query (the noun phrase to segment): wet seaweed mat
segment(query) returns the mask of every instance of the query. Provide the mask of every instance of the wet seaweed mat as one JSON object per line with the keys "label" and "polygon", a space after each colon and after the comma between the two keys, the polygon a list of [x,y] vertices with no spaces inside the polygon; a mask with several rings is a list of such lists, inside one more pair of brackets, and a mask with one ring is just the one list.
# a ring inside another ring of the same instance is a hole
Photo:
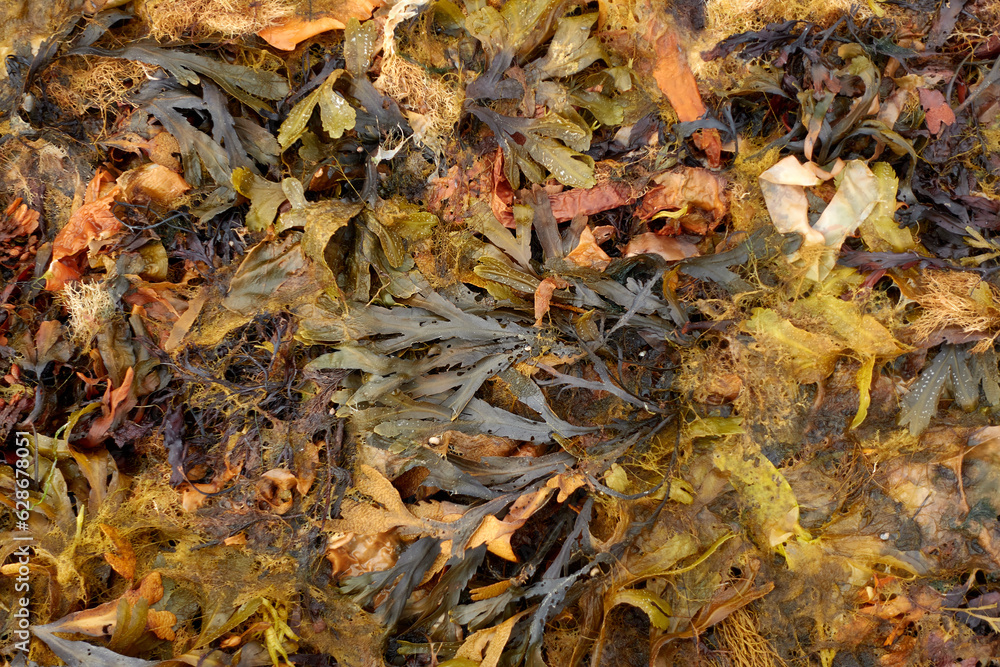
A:
{"label": "wet seaweed mat", "polygon": [[998,172],[1000,165],[1000,8],[983,0],[928,6],[872,0],[860,7],[829,3],[488,0],[75,0],[0,7],[3,214],[0,218],[0,430],[8,446],[0,474],[0,654],[6,665],[439,665],[443,667],[542,665],[986,665],[1000,662],[1000,359]]}

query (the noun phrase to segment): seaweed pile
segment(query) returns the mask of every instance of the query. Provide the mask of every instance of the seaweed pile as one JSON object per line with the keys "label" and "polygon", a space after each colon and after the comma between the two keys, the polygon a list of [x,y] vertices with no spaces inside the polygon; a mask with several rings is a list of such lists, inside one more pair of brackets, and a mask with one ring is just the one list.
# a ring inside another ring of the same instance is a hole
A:
{"label": "seaweed pile", "polygon": [[871,0],[862,8],[829,3],[488,0],[79,0],[3,8],[0,236],[0,433],[9,444],[0,471],[0,593],[23,604],[0,608],[0,656],[6,665],[485,665],[987,665],[1000,653],[1000,369],[994,343],[1000,332],[1000,74],[999,7],[984,0],[925,6]]}

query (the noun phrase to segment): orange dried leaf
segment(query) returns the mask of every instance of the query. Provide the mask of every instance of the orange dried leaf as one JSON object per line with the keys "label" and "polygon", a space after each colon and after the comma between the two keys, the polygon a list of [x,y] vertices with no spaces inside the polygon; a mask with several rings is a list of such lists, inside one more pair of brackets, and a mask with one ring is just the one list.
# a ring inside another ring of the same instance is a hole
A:
{"label": "orange dried leaf", "polygon": [[611,263],[611,259],[598,244],[594,235],[589,228],[585,227],[582,231],[580,241],[575,249],[566,255],[566,260],[582,267],[591,268],[602,271]]}
{"label": "orange dried leaf", "polygon": [[39,324],[34,339],[34,348],[26,350],[26,357],[29,362],[37,365],[49,359],[53,359],[64,362],[69,360],[69,356],[60,352],[60,341],[63,337],[63,328],[60,322],[56,320],[45,320]]}
{"label": "orange dried leaf", "polygon": [[223,540],[223,544],[227,546],[242,546],[247,544],[247,536],[245,532],[240,532]]}
{"label": "orange dried leaf", "polygon": [[387,478],[378,470],[362,463],[358,468],[354,488],[360,494],[373,500],[365,501],[348,497],[344,500],[341,511],[342,519],[331,522],[336,530],[366,534],[385,532],[398,527],[406,534],[424,531],[427,527],[426,522],[412,513],[409,508],[402,500],[399,492]]}
{"label": "orange dried leaf", "polygon": [[141,206],[152,202],[162,206],[171,206],[176,199],[189,190],[190,186],[180,174],[158,164],[150,163],[124,173],[117,179],[117,183],[126,199],[131,203]]}
{"label": "orange dried leaf", "polygon": [[105,191],[105,185],[110,182],[110,177],[103,169],[99,169],[93,180],[88,184],[84,204],[71,215],[67,223],[60,231],[52,243],[52,261],[46,286],[47,290],[60,290],[66,279],[75,273],[70,263],[61,261],[87,249],[91,241],[107,239],[120,231],[123,224],[111,213],[111,207],[120,190],[116,184]]}
{"label": "orange dried leaf", "polygon": [[174,136],[161,128],[149,128],[149,132],[156,132],[149,140],[135,132],[123,132],[102,142],[105,147],[112,147],[138,155],[146,155],[154,163],[159,164],[175,172],[180,172],[183,168],[178,156],[181,151],[179,144]]}
{"label": "orange dried leaf", "polygon": [[513,553],[510,543],[510,537],[516,531],[518,526],[514,526],[489,515],[484,520],[470,539],[469,548],[474,548],[485,542],[489,551],[511,562],[518,562],[517,556]]}
{"label": "orange dried leaf", "polygon": [[489,551],[511,562],[517,562],[517,558],[512,549],[510,542],[511,536],[526,523],[529,518],[544,506],[553,491],[551,488],[543,488],[533,492],[520,496],[511,506],[505,518],[500,520],[491,515],[487,516],[470,539],[469,545],[470,549],[485,543]]}
{"label": "orange dried leaf", "polygon": [[[164,591],[161,574],[153,571],[144,578],[136,589],[126,592],[123,596],[131,605],[135,605],[140,597],[145,599],[150,606],[163,598]],[[146,619],[146,629],[161,639],[172,640],[176,637],[172,628],[177,622],[176,616],[171,612],[148,609]]]}
{"label": "orange dried leaf", "polygon": [[91,426],[86,441],[91,447],[95,447],[107,437],[108,431],[116,421],[121,419],[130,409],[136,405],[137,399],[133,390],[134,370],[131,366],[127,371],[119,387],[113,388],[110,380],[101,406],[102,416],[97,418]]}
{"label": "orange dried leaf", "polygon": [[566,289],[569,285],[566,281],[560,278],[551,276],[543,279],[536,290],[534,298],[535,327],[542,327],[545,315],[549,312],[551,297],[556,289]]}
{"label": "orange dried leaf", "polygon": [[334,577],[349,577],[377,571],[386,571],[395,565],[403,543],[394,530],[372,535],[358,535],[354,533],[339,534],[329,540],[325,557],[332,565],[332,573]]}
{"label": "orange dried leaf", "polygon": [[182,506],[185,511],[193,511],[199,508],[209,496],[221,490],[226,483],[238,475],[242,470],[243,464],[242,460],[237,465],[232,465],[227,457],[225,461],[226,470],[216,475],[211,483],[193,483],[181,492],[182,498]]}
{"label": "orange dried leaf", "polygon": [[583,473],[575,472],[577,473],[564,473],[558,474],[549,479],[545,486],[549,488],[558,489],[557,502],[562,503],[574,492],[581,487],[585,485],[586,479]]}
{"label": "orange dried leaf", "polygon": [[[706,169],[694,168],[687,168],[682,170],[660,174],[653,179],[656,184],[643,198],[641,204],[636,210],[636,216],[644,220],[649,220],[657,213],[664,210],[680,210],[687,206],[697,209],[711,215],[712,224],[718,223],[727,212],[727,205],[724,197],[725,183],[722,179]],[[684,217],[680,223],[684,226]]]}
{"label": "orange dried leaf", "polygon": [[717,129],[702,129],[696,131],[692,136],[695,146],[705,152],[708,164],[711,168],[719,168],[721,165],[721,157],[722,147],[721,136]]}
{"label": "orange dried leaf", "polygon": [[470,596],[473,601],[479,601],[495,597],[509,589],[512,584],[512,580],[503,580],[493,584],[477,588],[469,589]]}
{"label": "orange dried leaf", "polygon": [[699,255],[697,248],[692,244],[674,237],[662,236],[652,233],[639,234],[631,240],[624,250],[625,257],[630,257],[643,254],[656,254],[669,261],[676,261]]}
{"label": "orange dried leaf", "polygon": [[22,203],[22,199],[18,197],[11,202],[4,213],[5,218],[0,224],[0,240],[29,235],[37,229],[40,218],[40,212],[28,208],[26,204]]}
{"label": "orange dried leaf", "polygon": [[324,32],[337,29],[345,29],[347,20],[354,18],[363,21],[370,18],[375,8],[382,6],[382,0],[341,0],[336,8],[328,11],[325,15],[309,20],[296,17],[292,17],[277,25],[260,30],[257,34],[276,49],[293,51],[299,43]]}
{"label": "orange dried leaf", "polygon": [[574,189],[549,195],[552,212],[558,223],[568,221],[578,215],[591,216],[598,213],[632,203],[634,199],[631,187],[624,182],[605,181],[589,189]]}
{"label": "orange dried leaf", "polygon": [[56,260],[51,263],[46,275],[46,284],[45,289],[51,291],[58,291],[62,289],[66,283],[72,281],[80,279],[82,275],[78,269],[74,266],[70,260]]}
{"label": "orange dried leaf", "polygon": [[503,167],[504,158],[502,152],[498,150],[494,163],[492,175],[491,207],[495,218],[506,227],[512,229],[516,227],[513,211],[513,190],[504,174]]}
{"label": "orange dried leaf", "polygon": [[273,469],[264,473],[256,484],[258,494],[272,509],[277,515],[287,513],[292,507],[294,501],[292,490],[297,484],[297,480],[294,474],[284,469]]}
{"label": "orange dried leaf", "polygon": [[128,579],[133,579],[135,575],[136,561],[135,552],[130,543],[123,539],[115,528],[102,522],[99,527],[112,542],[117,553],[105,552],[104,557],[111,567],[120,575]]}
{"label": "orange dried leaf", "polygon": [[259,36],[275,48],[282,50],[294,50],[299,43],[324,32],[337,29],[344,29],[347,25],[340,20],[327,16],[311,20],[305,20],[295,17],[289,19],[279,25],[266,28],[258,32]]}
{"label": "orange dried leaf", "polygon": [[[647,54],[637,63],[641,69],[650,70],[661,92],[665,95],[681,121],[694,121],[704,116],[706,108],[700,96],[696,80],[687,60],[686,51],[680,47],[678,35],[662,8],[653,4],[651,0],[637,3],[637,10],[641,6],[648,18],[642,38],[648,46]],[[710,167],[717,168],[721,163],[721,137],[716,129],[708,129],[695,132],[693,139],[696,146],[705,152]]]}
{"label": "orange dried leaf", "polygon": [[172,641],[177,637],[172,627],[178,622],[175,614],[169,611],[148,609],[146,619],[146,629],[151,632],[159,638],[165,640]]}
{"label": "orange dried leaf", "polygon": [[205,290],[201,290],[189,304],[183,314],[179,316],[171,330],[169,336],[164,344],[164,350],[169,353],[172,353],[178,349],[206,303],[208,295]]}
{"label": "orange dried leaf", "polygon": [[463,458],[477,463],[483,456],[505,456],[517,449],[517,444],[509,438],[487,434],[469,434],[459,431],[446,431],[440,436],[442,449],[448,452],[454,452]]}
{"label": "orange dried leaf", "polygon": [[140,597],[145,598],[150,605],[155,603],[162,599],[164,591],[161,574],[158,572],[150,572],[140,583],[137,588],[126,593],[123,597],[134,603]]}
{"label": "orange dried leaf", "polygon": [[686,53],[680,46],[677,34],[673,27],[660,20],[652,20],[647,25],[646,38],[655,50],[655,62],[652,73],[659,88],[664,94],[676,112],[680,120],[685,122],[697,120],[705,114],[706,108],[700,96],[695,77],[687,62]]}
{"label": "orange dried leaf", "polygon": [[947,103],[944,96],[940,91],[923,88],[917,88],[920,102],[925,112],[925,119],[928,130],[935,136],[941,132],[944,126],[953,124],[957,121],[954,112]]}

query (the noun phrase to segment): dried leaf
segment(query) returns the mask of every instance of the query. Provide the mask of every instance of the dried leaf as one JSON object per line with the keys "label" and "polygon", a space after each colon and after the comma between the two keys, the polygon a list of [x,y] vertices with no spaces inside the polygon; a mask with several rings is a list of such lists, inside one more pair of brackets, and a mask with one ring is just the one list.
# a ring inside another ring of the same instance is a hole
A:
{"label": "dried leaf", "polygon": [[925,120],[929,131],[935,136],[941,133],[944,126],[953,125],[957,120],[954,112],[948,104],[941,92],[921,87],[917,89],[921,105],[925,112]]}
{"label": "dried leaf", "polygon": [[183,509],[187,512],[192,512],[203,505],[210,495],[218,492],[231,480],[241,473],[243,466],[243,461],[239,461],[236,465],[231,464],[228,452],[224,460],[225,470],[217,472],[211,483],[192,483],[180,491],[182,496],[181,502]]}
{"label": "dried leaf", "polygon": [[697,247],[690,243],[671,236],[663,236],[653,233],[643,233],[634,237],[623,250],[623,254],[627,257],[637,256],[643,254],[655,254],[668,261],[676,261],[700,255]]}
{"label": "dried leaf", "polygon": [[551,297],[556,289],[564,289],[569,287],[569,283],[560,278],[551,276],[543,279],[536,290],[534,299],[535,327],[542,327],[544,323],[544,317],[549,312]]}
{"label": "dried leaf", "polygon": [[[803,248],[826,248],[811,258],[806,274],[810,280],[822,280],[832,270],[837,252],[848,235],[852,234],[869,215],[879,200],[877,183],[874,175],[862,161],[854,160],[847,163],[838,162],[832,173],[826,173],[813,163],[800,164],[794,156],[788,156],[759,176],[760,185],[773,224],[780,233],[796,232],[803,236]],[[810,226],[805,188],[814,186],[833,177],[842,167],[844,171],[840,187],[815,224]],[[799,251],[789,256],[789,261],[798,261]]]}
{"label": "dried leaf", "polygon": [[502,521],[493,516],[487,516],[469,540],[469,548],[474,548],[482,544],[486,544],[489,551],[511,562],[519,562],[510,545],[510,539],[515,532],[524,525],[528,518],[544,506],[551,494],[552,489],[546,488],[519,497],[511,507],[506,517]]}
{"label": "dried leaf", "polygon": [[3,218],[0,222],[0,242],[8,241],[17,237],[29,235],[37,229],[41,213],[28,207],[20,197],[15,197],[3,213]]}
{"label": "dried leaf", "polygon": [[122,230],[122,223],[111,211],[111,207],[120,191],[118,185],[104,187],[112,181],[110,175],[102,169],[98,170],[87,189],[84,204],[74,212],[54,240],[52,247],[52,262],[49,268],[51,274],[47,281],[46,290],[60,290],[64,284],[64,279],[58,276],[57,265],[69,269],[68,259],[88,248],[91,242],[107,239]]}
{"label": "dried leaf", "polygon": [[153,202],[161,206],[168,207],[180,196],[191,188],[180,174],[157,164],[146,164],[141,167],[124,172],[116,181],[126,200],[130,203],[141,206]]}
{"label": "dried leaf", "polygon": [[[317,35],[331,30],[344,29],[347,25],[338,19],[327,15],[309,20],[296,16],[288,19],[281,24],[261,30],[258,35],[274,48],[289,51],[294,50],[298,44]],[[368,16],[362,16],[356,18],[368,18]]]}
{"label": "dried leaf", "polygon": [[[676,30],[661,8],[647,0],[640,5],[648,18],[641,30],[642,39],[649,47],[648,55],[644,53],[641,63],[645,69],[650,70],[659,89],[666,97],[682,122],[696,121],[703,117],[707,110],[700,96],[696,80],[687,60],[687,51],[681,47]],[[697,130],[693,138],[697,147],[705,151],[710,166],[715,169],[721,165],[721,139],[717,129]]]}
{"label": "dried leaf", "polygon": [[338,578],[358,576],[363,574],[388,570],[396,564],[402,543],[394,530],[373,535],[360,535],[348,532],[332,538],[327,543],[325,557],[331,564],[333,577]]}
{"label": "dried leaf", "polygon": [[269,505],[276,514],[281,515],[287,513],[292,507],[294,500],[292,490],[298,483],[296,476],[290,471],[282,469],[272,469],[262,474],[256,485],[258,495]]}
{"label": "dried leaf", "polygon": [[172,627],[178,622],[176,616],[173,612],[166,610],[160,610],[148,609],[146,617],[146,624],[147,630],[151,632],[160,639],[168,641],[172,641],[176,639],[176,634]]}
{"label": "dried leaf", "polygon": [[586,478],[584,474],[577,472],[572,473],[563,473],[555,475],[546,482],[546,487],[559,489],[556,502],[560,504],[564,502],[578,489],[582,487],[586,484]]}
{"label": "dried leaf", "polygon": [[32,371],[39,376],[50,362],[56,361],[65,363],[72,357],[73,351],[72,346],[66,338],[63,325],[58,320],[46,320],[39,323],[33,337],[28,330],[16,341],[15,346],[20,355],[19,362],[21,367]]}
{"label": "dried leaf", "polygon": [[713,222],[717,224],[725,215],[728,209],[724,197],[725,181],[708,170],[697,168],[686,168],[679,171],[668,172],[654,177],[653,181],[656,185],[649,190],[636,210],[637,217],[647,221],[663,210],[680,210],[687,206],[693,207],[711,214]]}
{"label": "dried leaf", "polygon": [[[479,630],[468,637],[459,648],[455,655],[457,659],[468,659],[471,665],[476,665],[480,667],[497,667],[507,643],[516,623],[528,612],[523,611],[512,616],[496,626]],[[460,667],[457,663],[454,667]]]}
{"label": "dried leaf", "polygon": [[207,300],[208,296],[207,290],[200,290],[188,304],[183,313],[178,316],[163,346],[164,351],[171,354],[178,349],[199,315]]}
{"label": "dried leaf", "polygon": [[134,368],[129,366],[122,381],[121,385],[116,388],[112,386],[110,379],[101,405],[102,416],[96,419],[92,424],[85,441],[89,447],[95,447],[108,437],[108,431],[119,424],[131,408],[137,404],[137,397],[133,386],[135,377]]}
{"label": "dried leaf", "polygon": [[604,181],[588,189],[573,189],[549,195],[550,203],[554,217],[559,222],[568,221],[579,215],[589,216],[632,203],[634,199],[632,188],[628,183],[620,181]]}
{"label": "dried leaf", "polygon": [[700,119],[706,113],[706,108],[700,96],[695,78],[686,60],[686,51],[680,47],[678,36],[673,27],[656,17],[645,25],[645,39],[653,46],[656,56],[652,74],[661,92],[665,94],[681,121],[692,121]]}
{"label": "dried leaf", "polygon": [[566,255],[565,259],[579,266],[603,271],[611,262],[611,258],[597,243],[593,233],[588,227],[584,227],[580,235],[580,240],[577,246]]}
{"label": "dried leaf", "polygon": [[330,5],[325,15],[316,16],[308,20],[298,16],[294,16],[275,26],[261,30],[258,35],[275,48],[288,51],[294,50],[298,44],[326,31],[340,29],[344,29],[350,20],[364,20],[371,17],[373,10],[385,4],[380,0],[340,0]]}
{"label": "dried leaf", "polygon": [[342,531],[370,535],[385,533],[394,528],[404,528],[407,533],[418,534],[429,528],[430,524],[412,514],[401,500],[398,492],[389,480],[377,470],[368,465],[361,465],[358,470],[354,487],[357,492],[370,498],[379,505],[346,497],[340,510],[344,518],[335,522],[336,529]]}
{"label": "dried leaf", "polygon": [[98,526],[112,542],[117,553],[105,552],[103,557],[119,575],[130,580],[135,577],[136,556],[131,544],[122,538],[115,527],[103,523]]}

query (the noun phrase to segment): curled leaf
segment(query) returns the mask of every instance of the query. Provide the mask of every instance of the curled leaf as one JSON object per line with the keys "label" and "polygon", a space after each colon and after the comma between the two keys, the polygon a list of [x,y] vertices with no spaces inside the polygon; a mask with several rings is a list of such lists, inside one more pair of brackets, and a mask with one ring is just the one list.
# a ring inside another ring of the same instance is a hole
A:
{"label": "curled leaf", "polygon": [[117,178],[117,183],[127,201],[140,206],[152,202],[164,207],[168,207],[180,196],[189,190],[190,186],[181,175],[163,166],[154,163],[150,163],[138,168],[127,171]]}
{"label": "curled leaf", "polygon": [[[788,156],[766,171],[758,178],[773,225],[781,233],[796,232],[803,236],[802,250],[816,247],[820,252],[813,253],[805,267],[807,277],[813,280],[822,280],[832,270],[837,253],[847,236],[853,233],[872,211],[879,200],[877,183],[874,175],[861,160],[852,160],[846,164],[839,161],[833,172],[826,173],[813,163],[800,164],[794,156]],[[805,190],[833,177],[840,169],[844,171],[839,189],[813,226],[809,222],[809,207]],[[799,250],[789,256],[789,261],[797,261],[801,255]]]}
{"label": "curled leaf", "polygon": [[297,479],[292,472],[282,469],[274,469],[264,473],[257,482],[257,491],[259,495],[271,508],[278,515],[287,513],[291,508],[294,502],[292,490],[297,486]]}

